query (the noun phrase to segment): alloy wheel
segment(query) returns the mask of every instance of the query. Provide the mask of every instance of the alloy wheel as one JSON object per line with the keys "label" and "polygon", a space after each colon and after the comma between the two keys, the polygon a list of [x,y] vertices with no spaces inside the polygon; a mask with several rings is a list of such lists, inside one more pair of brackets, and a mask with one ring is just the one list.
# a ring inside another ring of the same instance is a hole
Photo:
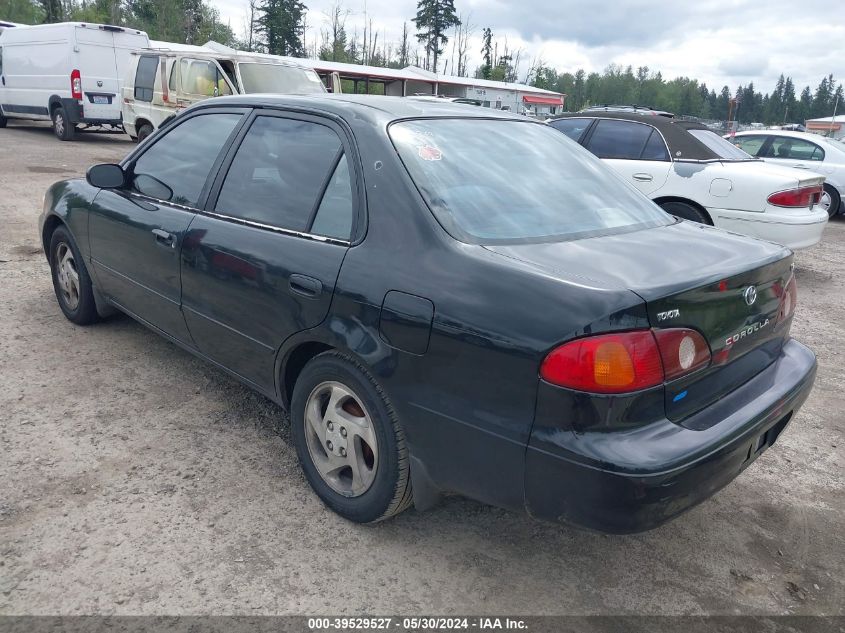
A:
{"label": "alloy wheel", "polygon": [[374,482],[378,465],[378,444],[371,416],[358,396],[351,389],[338,382],[330,381],[321,383],[313,389],[306,402],[304,419],[305,433],[309,454],[317,471],[325,483],[334,491],[346,497],[358,497],[368,491]]}
{"label": "alloy wheel", "polygon": [[57,246],[54,261],[56,276],[62,298],[67,308],[72,311],[76,309],[79,304],[80,298],[80,284],[79,275],[73,255],[73,253],[68,244],[62,242]]}
{"label": "alloy wheel", "polygon": [[830,210],[832,202],[832,197],[828,191],[824,191],[819,201],[818,206],[830,215]]}
{"label": "alloy wheel", "polygon": [[65,132],[65,126],[63,116],[60,110],[55,113],[55,117],[54,121],[55,131],[58,136],[63,136]]}

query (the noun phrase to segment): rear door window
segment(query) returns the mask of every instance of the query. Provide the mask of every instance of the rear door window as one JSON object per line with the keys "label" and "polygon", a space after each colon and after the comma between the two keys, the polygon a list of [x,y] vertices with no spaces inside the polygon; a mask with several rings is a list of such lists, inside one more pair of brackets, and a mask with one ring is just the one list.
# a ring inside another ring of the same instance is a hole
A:
{"label": "rear door window", "polygon": [[593,120],[585,118],[567,118],[548,122],[551,126],[567,135],[568,137],[577,142],[582,138],[585,132]]}
{"label": "rear door window", "polygon": [[767,155],[767,157],[800,161],[824,161],[825,152],[818,145],[802,139],[787,137],[774,137],[771,147]]}
{"label": "rear door window", "polygon": [[132,169],[133,177],[133,189],[139,193],[161,200],[192,207],[197,206],[213,165],[243,115],[232,113],[209,113],[190,118],[170,129],[137,159]]}
{"label": "rear door window", "polygon": [[587,144],[587,148],[598,157],[608,159],[623,159],[636,160],[640,159],[653,129],[648,125],[628,121],[607,119],[600,119],[595,127]]}
{"label": "rear door window", "polygon": [[332,128],[314,122],[260,115],[255,120],[237,151],[222,185],[214,210],[219,214],[268,226],[305,233],[314,233],[340,239],[349,239],[351,232],[353,209],[350,173],[340,137]]}
{"label": "rear door window", "polygon": [[134,98],[140,101],[151,102],[153,98],[154,87],[159,58],[156,56],[141,56],[138,62],[135,79],[134,94]]}

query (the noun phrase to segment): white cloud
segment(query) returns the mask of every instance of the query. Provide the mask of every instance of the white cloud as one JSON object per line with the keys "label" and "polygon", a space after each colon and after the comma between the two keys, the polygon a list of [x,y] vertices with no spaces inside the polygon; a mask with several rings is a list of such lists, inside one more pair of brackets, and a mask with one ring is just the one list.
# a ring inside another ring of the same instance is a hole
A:
{"label": "white cloud", "polygon": [[[704,2],[659,3],[652,0],[618,0],[603,4],[587,0],[456,0],[456,9],[478,28],[469,48],[471,69],[480,63],[481,27],[490,26],[501,46],[506,38],[510,49],[522,49],[522,79],[531,59],[539,58],[560,71],[573,72],[579,68],[601,72],[609,63],[648,67],[668,78],[686,76],[703,81],[717,90],[724,84],[733,87],[753,81],[758,90],[771,91],[780,72],[792,76],[798,90],[809,84],[813,90],[824,75],[840,72],[845,54],[845,21],[840,20],[833,0],[804,0],[798,8],[792,0],[770,0],[764,4],[753,0],[708,0]],[[346,0],[342,5],[350,11],[346,30],[362,32],[365,12],[380,33],[379,38],[393,43],[400,39],[403,22],[409,22],[416,12],[416,0]],[[334,0],[304,0],[309,7],[307,41],[318,40]],[[248,0],[212,0],[237,33],[242,32]],[[444,59],[448,59],[452,48],[448,47]]]}

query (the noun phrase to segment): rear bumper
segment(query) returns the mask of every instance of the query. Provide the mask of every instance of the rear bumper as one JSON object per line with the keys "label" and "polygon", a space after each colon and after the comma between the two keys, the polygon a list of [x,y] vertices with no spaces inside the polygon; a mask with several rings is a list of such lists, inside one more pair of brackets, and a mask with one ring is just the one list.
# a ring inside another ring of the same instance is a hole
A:
{"label": "rear bumper", "polygon": [[711,208],[707,209],[714,223],[717,227],[784,245],[794,250],[811,247],[820,241],[828,219],[828,214],[821,210],[797,209],[793,211],[770,207],[764,212],[760,213]]}
{"label": "rear bumper", "polygon": [[575,433],[567,430],[535,425],[526,455],[525,488],[526,507],[531,515],[611,533],[634,533],[656,527],[708,498],[731,481],[772,444],[808,396],[816,375],[816,356],[800,343],[790,339],[784,346],[780,357],[760,374],[713,405],[693,416],[707,418],[689,426],[705,430],[691,430],[664,419],[644,426],[619,431]]}

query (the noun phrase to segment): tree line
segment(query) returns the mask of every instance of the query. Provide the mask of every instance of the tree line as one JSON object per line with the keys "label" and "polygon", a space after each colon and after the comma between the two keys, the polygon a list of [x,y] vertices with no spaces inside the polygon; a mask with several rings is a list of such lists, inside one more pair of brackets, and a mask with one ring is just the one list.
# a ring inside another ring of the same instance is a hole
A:
{"label": "tree line", "polygon": [[640,105],[705,119],[728,120],[729,108],[733,111],[731,118],[742,123],[757,122],[772,125],[803,122],[808,119],[831,116],[836,106],[838,112],[845,110],[843,99],[843,85],[835,81],[833,75],[824,76],[814,91],[807,85],[798,93],[791,77],[781,74],[772,91],[766,93],[758,92],[753,83],[738,86],[734,91],[727,84],[718,92],[699,81],[685,76],[666,81],[660,72],[653,72],[646,66],[636,68],[610,65],[600,74],[579,70],[574,73],[560,73],[539,62],[529,72],[528,80],[531,85],[567,94],[566,107],[569,111],[577,111],[589,105],[613,104]]}
{"label": "tree line", "polygon": [[[249,0],[241,34],[236,34],[231,24],[224,23],[210,0],[0,0],[0,18],[29,24],[66,21],[101,22],[146,30],[152,39],[200,45],[211,39],[243,50],[375,66],[398,68],[413,65],[444,74],[516,82],[524,51],[510,48],[506,40],[499,40],[489,26],[481,29],[481,50],[472,52],[469,47],[476,30],[470,14],[459,14],[452,0],[418,0],[416,15],[404,24],[400,41],[389,41],[373,24],[372,17],[364,12],[362,30],[346,26],[351,12],[338,0],[331,8],[322,26],[308,39],[307,6],[300,0]],[[593,104],[636,104],[707,119],[726,120],[730,109],[735,119],[742,123],[784,124],[831,115],[838,101],[838,110],[843,111],[843,86],[830,75],[823,78],[815,90],[806,85],[799,93],[791,78],[782,74],[771,92],[759,93],[752,82],[734,89],[724,85],[719,92],[694,78],[680,77],[669,80],[645,66],[635,69],[611,64],[601,73],[580,70],[560,73],[540,60],[533,60],[523,81],[531,85],[567,94],[566,107],[571,112]],[[472,69],[468,67],[470,55],[480,55],[481,63]]]}

